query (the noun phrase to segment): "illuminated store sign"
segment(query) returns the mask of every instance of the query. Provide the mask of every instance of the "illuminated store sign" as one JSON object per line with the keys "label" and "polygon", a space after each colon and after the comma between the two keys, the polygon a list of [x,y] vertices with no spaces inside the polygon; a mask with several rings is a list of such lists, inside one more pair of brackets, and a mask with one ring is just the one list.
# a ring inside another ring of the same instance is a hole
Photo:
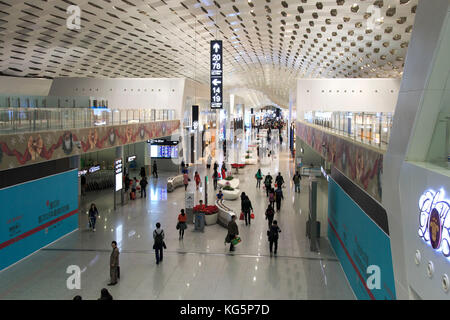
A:
{"label": "illuminated store sign", "polygon": [[131,162],[135,160],[136,159],[136,155],[134,155],[127,158],[128,163],[129,162]]}
{"label": "illuminated store sign", "polygon": [[117,159],[115,162],[114,169],[115,167],[115,191],[118,191],[122,189],[123,187],[122,183],[123,179],[122,164],[122,159]]}
{"label": "illuminated store sign", "polygon": [[443,188],[436,192],[430,189],[425,192],[419,199],[419,228],[418,233],[421,238],[435,250],[442,253],[446,258],[450,257],[450,219],[448,216],[450,209],[450,201],[445,198],[445,193]]}
{"label": "illuminated store sign", "polygon": [[89,173],[93,173],[100,170],[101,169],[100,166],[93,166],[95,167],[91,167],[89,170]]}
{"label": "illuminated store sign", "polygon": [[87,174],[87,170],[80,170],[82,171],[78,171],[78,177],[80,177],[82,175],[86,175]]}

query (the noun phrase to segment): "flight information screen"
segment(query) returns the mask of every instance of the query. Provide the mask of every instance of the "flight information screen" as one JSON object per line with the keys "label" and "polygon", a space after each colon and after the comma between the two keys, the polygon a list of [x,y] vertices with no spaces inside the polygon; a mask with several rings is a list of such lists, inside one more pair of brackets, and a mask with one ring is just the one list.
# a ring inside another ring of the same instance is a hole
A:
{"label": "flight information screen", "polygon": [[151,145],[151,157],[154,158],[164,158],[169,159],[174,158],[178,158],[178,146],[176,145]]}

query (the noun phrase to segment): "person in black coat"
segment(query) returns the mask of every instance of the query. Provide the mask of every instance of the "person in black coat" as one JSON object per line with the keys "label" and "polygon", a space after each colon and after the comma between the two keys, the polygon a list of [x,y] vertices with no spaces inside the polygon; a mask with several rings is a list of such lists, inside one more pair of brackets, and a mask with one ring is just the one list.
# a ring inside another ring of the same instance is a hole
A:
{"label": "person in black coat", "polygon": [[268,221],[268,228],[270,229],[271,226],[274,218],[275,212],[271,205],[269,204],[266,210],[265,214],[266,218]]}
{"label": "person in black coat", "polygon": [[140,183],[141,189],[141,198],[145,197],[146,199],[146,186],[148,185],[147,178],[145,176],[141,179]]}
{"label": "person in black coat", "polygon": [[282,177],[280,172],[279,172],[275,180],[275,181],[277,185],[277,187],[281,188],[284,183],[284,178]]}
{"label": "person in black coat", "polygon": [[102,288],[104,289],[101,289],[101,297],[97,300],[113,300],[113,298],[111,294],[110,294],[106,288]]}
{"label": "person in black coat", "polygon": [[96,231],[95,226],[96,223],[96,219],[99,214],[95,204],[93,202],[89,210],[89,225],[91,230]]}
{"label": "person in black coat", "polygon": [[153,176],[156,178],[158,178],[157,167],[156,160],[153,164],[153,171],[152,169],[153,173]]}
{"label": "person in black coat", "polygon": [[274,254],[277,254],[278,242],[279,234],[281,231],[282,230],[278,227],[277,222],[278,221],[274,220],[272,225],[268,231],[268,239],[270,247],[270,253],[272,253],[273,245],[275,244],[274,250]]}
{"label": "person in black coat", "polygon": [[275,191],[275,199],[276,203],[277,211],[280,211],[281,205],[281,200],[284,199],[283,193],[281,189],[281,187],[277,187],[279,188]]}
{"label": "person in black coat", "polygon": [[253,211],[253,208],[250,200],[248,196],[245,195],[242,201],[241,207],[244,214],[245,219],[245,223],[246,225],[250,225],[251,223],[251,211]]}

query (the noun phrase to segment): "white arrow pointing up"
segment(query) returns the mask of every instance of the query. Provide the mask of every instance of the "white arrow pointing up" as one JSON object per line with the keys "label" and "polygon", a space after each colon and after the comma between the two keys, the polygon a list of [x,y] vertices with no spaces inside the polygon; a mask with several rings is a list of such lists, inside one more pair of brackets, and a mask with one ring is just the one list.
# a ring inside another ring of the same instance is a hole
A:
{"label": "white arrow pointing up", "polygon": [[216,54],[220,48],[220,45],[217,43],[216,42],[213,46],[213,48],[215,52]]}
{"label": "white arrow pointing up", "polygon": [[216,79],[215,78],[212,82],[213,85],[216,86],[217,86],[217,85],[222,83],[220,80]]}

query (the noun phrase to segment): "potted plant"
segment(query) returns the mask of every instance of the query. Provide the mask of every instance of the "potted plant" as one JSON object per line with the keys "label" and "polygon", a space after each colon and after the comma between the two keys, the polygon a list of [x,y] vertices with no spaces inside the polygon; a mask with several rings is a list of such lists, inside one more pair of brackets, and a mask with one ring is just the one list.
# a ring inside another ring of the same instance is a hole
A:
{"label": "potted plant", "polygon": [[229,181],[233,180],[233,176],[229,175],[231,176],[228,176],[224,179],[228,181]]}
{"label": "potted plant", "polygon": [[234,191],[234,188],[230,187],[232,186],[227,185],[222,188],[222,189],[226,191]]}

